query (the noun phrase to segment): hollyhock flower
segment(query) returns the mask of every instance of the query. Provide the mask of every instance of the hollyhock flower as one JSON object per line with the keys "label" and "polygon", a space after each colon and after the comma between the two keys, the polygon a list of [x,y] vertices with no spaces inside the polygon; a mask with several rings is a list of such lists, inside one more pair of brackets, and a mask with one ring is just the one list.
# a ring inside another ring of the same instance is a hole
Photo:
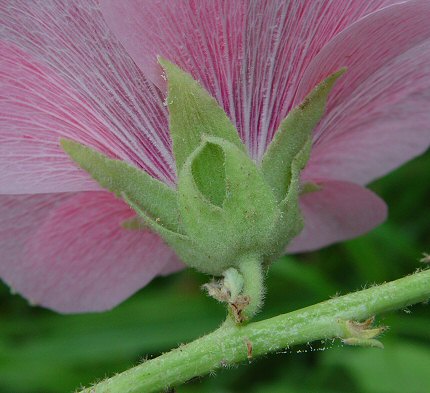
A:
{"label": "hollyhock flower", "polygon": [[332,90],[325,115],[314,132],[311,157],[302,175],[302,183],[313,182],[321,187],[320,191],[304,194],[300,200],[306,228],[288,247],[291,252],[311,250],[364,233],[385,219],[385,205],[378,197],[362,186],[426,150],[430,141],[430,23],[430,4],[427,0],[321,1],[233,1],[205,0],[194,1],[34,0],[1,0],[0,5],[0,167],[0,276],[14,289],[33,302],[63,312],[103,310],[119,303],[158,275],[167,274],[182,266],[173,251],[156,235],[148,231],[129,232],[119,225],[135,213],[123,202],[102,189],[63,152],[59,145],[60,138],[72,139],[143,170],[174,188],[176,179],[165,100],[166,84],[156,56],[160,55],[192,74],[216,99],[234,123],[253,160],[260,162],[282,119],[324,78],[346,65],[348,71]]}

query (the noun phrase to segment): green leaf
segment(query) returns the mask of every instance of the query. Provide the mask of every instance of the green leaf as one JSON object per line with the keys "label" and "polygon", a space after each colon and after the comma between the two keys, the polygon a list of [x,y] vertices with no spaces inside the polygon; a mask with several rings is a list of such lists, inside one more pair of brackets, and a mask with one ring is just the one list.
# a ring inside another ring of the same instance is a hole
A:
{"label": "green leaf", "polygon": [[170,132],[173,142],[173,150],[176,162],[178,174],[188,156],[200,145],[203,135],[214,136],[222,138],[236,145],[240,150],[245,151],[245,148],[239,137],[237,131],[224,111],[218,104],[216,100],[197,82],[188,74],[173,64],[164,59],[160,58],[159,61],[165,70],[167,75],[168,83],[168,95],[167,102],[170,114]]}
{"label": "green leaf", "polygon": [[293,176],[293,163],[296,159],[296,168],[295,172],[299,172],[308,161],[312,134],[313,130],[320,120],[324,113],[328,95],[337,79],[347,71],[343,68],[327,78],[312,91],[299,106],[295,107],[288,115],[281,124],[273,140],[269,146],[262,160],[262,170],[266,180],[270,184],[279,202],[285,198],[288,189]]}
{"label": "green leaf", "polygon": [[177,207],[176,195],[176,191],[163,183],[155,179],[143,171],[131,166],[123,161],[111,159],[100,153],[79,143],[69,140],[62,139],[60,142],[63,149],[80,167],[86,171],[104,188],[114,193],[117,197],[121,197],[126,194],[138,204],[141,209],[145,211],[146,215],[159,224],[173,231],[178,231],[179,221],[179,215]]}

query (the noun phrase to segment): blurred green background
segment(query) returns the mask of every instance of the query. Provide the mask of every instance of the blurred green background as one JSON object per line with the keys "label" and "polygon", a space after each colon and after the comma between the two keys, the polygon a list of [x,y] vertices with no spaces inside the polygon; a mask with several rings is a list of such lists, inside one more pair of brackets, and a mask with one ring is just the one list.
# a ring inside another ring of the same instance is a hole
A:
{"label": "blurred green background", "polygon": [[[185,271],[166,278],[159,278],[115,309],[106,313],[68,316],[56,314],[48,310],[29,306],[25,300],[10,294],[8,288],[0,283],[0,393],[55,393],[72,392],[79,387],[104,378],[215,329],[225,317],[223,307],[201,293],[200,288],[207,278],[191,271]],[[344,347],[338,340],[302,346],[264,357],[236,367],[217,371],[215,376],[200,377],[176,389],[181,393],[203,392],[220,393],[250,392],[256,393],[430,393],[430,307],[418,305],[410,309],[378,317],[378,323],[391,326],[383,338],[385,350]],[[273,316],[322,301],[338,293],[342,294],[374,284],[398,278],[423,266],[419,261],[422,252],[430,252],[430,154],[415,160],[370,186],[387,201],[390,209],[389,221],[365,236],[316,252],[282,259],[272,266],[267,282],[268,292],[264,311],[258,318]]]}

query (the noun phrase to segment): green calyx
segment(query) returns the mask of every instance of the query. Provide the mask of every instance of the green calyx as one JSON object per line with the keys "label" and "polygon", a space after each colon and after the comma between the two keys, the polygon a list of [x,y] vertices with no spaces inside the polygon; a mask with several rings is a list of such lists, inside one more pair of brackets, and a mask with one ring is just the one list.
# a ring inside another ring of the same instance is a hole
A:
{"label": "green calyx", "polygon": [[[235,128],[225,113],[211,96],[190,76],[168,61],[161,59],[168,81],[168,104],[170,115],[170,129],[178,176],[177,189],[171,188],[142,171],[122,161],[110,159],[100,153],[73,141],[61,140],[62,147],[79,166],[88,172],[99,184],[127,202],[136,211],[137,217],[124,223],[125,228],[139,230],[146,227],[160,235],[177,253],[184,263],[204,273],[221,276],[229,269],[236,269],[244,275],[245,288],[252,285],[246,271],[261,271],[257,265],[268,264],[282,253],[289,241],[300,232],[303,225],[299,207],[300,192],[319,192],[316,185],[304,186],[300,184],[299,176],[309,157],[312,131],[324,113],[327,97],[336,80],[345,70],[340,71],[330,76],[313,90],[301,105],[295,108],[282,123],[275,137],[259,165],[248,156]],[[253,269],[244,269],[244,260],[252,260]]]}
{"label": "green calyx", "polygon": [[248,156],[233,144],[217,137],[204,137],[200,145],[188,158],[179,174],[178,189],[178,208],[183,221],[184,230],[196,246],[208,253],[209,260],[202,263],[191,262],[198,270],[208,273],[218,275],[230,267],[236,267],[241,256],[248,254],[268,255],[277,242],[281,246],[282,240],[276,238],[277,229],[282,221],[281,212],[270,188],[265,181],[259,168]]}

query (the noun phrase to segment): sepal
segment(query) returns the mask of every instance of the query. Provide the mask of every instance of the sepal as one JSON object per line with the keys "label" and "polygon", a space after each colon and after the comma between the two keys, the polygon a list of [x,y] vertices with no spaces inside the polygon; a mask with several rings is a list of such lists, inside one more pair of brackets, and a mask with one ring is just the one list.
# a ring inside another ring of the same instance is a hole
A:
{"label": "sepal", "polygon": [[104,188],[114,193],[118,198],[125,194],[136,201],[147,216],[155,220],[162,226],[174,231],[180,231],[180,227],[179,212],[177,208],[176,191],[172,188],[148,175],[147,173],[122,161],[108,158],[103,154],[72,140],[62,139],[60,142],[62,148],[80,167],[86,171]]}
{"label": "sepal", "polygon": [[[280,227],[284,239],[288,242],[302,231],[304,224],[299,205],[299,197],[303,190],[300,181],[300,174],[309,159],[312,143],[312,132],[324,113],[328,96],[337,79],[345,73],[347,69],[343,68],[330,76],[322,82],[307,96],[303,102],[292,110],[281,124],[273,140],[269,146],[263,158],[261,165],[265,180],[270,186],[276,198],[279,202],[279,207],[284,217],[284,221]],[[312,187],[312,191],[318,191],[318,187]]]}
{"label": "sepal", "polygon": [[167,103],[169,110],[170,133],[173,143],[173,151],[178,172],[180,171],[187,158],[200,144],[202,135],[204,134],[222,138],[234,144],[242,151],[246,150],[234,126],[223,109],[219,106],[217,102],[204,88],[187,73],[165,59],[159,57],[159,61],[166,73],[168,82],[168,92]]}
{"label": "sepal", "polygon": [[282,122],[267,150],[263,158],[261,167],[266,180],[270,184],[279,202],[285,198],[290,184],[308,161],[310,151],[312,132],[322,117],[324,113],[328,96],[338,78],[346,72],[346,68],[343,68],[331,75],[318,85],[315,88],[304,100],[301,104],[294,108]]}

